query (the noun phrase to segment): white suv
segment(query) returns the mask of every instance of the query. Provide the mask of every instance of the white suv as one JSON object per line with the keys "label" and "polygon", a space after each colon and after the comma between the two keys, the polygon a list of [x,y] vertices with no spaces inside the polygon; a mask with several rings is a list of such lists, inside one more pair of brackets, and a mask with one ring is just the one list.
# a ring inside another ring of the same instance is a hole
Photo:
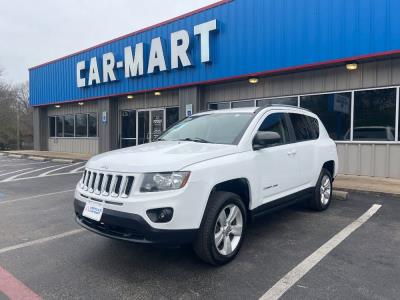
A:
{"label": "white suv", "polygon": [[74,203],[77,223],[89,230],[104,236],[121,240],[144,243],[180,244],[193,243],[195,251],[202,260],[215,265],[227,263],[235,257],[242,245],[247,223],[253,218],[271,210],[283,207],[301,200],[308,200],[311,207],[319,211],[325,210],[330,204],[332,192],[332,182],[337,173],[338,163],[336,147],[318,117],[309,111],[289,106],[271,106],[263,108],[250,108],[210,111],[193,115],[181,121],[165,132],[156,142],[118,150],[98,155],[89,160],[82,178],[76,189]]}

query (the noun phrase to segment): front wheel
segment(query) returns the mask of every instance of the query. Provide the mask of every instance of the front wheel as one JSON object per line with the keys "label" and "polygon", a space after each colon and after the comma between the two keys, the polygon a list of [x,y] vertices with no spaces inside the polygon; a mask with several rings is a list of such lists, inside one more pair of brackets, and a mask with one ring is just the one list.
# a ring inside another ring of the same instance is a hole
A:
{"label": "front wheel", "polygon": [[324,168],[325,169],[322,169],[321,173],[316,185],[313,197],[310,200],[310,207],[315,210],[318,211],[322,211],[327,209],[331,203],[333,187],[332,186],[332,176],[328,170]]}
{"label": "front wheel", "polygon": [[225,264],[232,260],[238,253],[244,237],[246,222],[246,210],[240,197],[235,194],[227,192],[214,192],[211,196],[202,221],[198,236],[194,244],[194,249],[199,258],[208,263],[215,265],[220,265]]}

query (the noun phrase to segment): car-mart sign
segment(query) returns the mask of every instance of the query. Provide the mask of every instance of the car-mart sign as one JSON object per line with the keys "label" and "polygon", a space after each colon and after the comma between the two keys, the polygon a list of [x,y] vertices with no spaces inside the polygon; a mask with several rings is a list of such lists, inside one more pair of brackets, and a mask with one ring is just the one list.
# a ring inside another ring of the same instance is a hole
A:
{"label": "car-mart sign", "polygon": [[[109,52],[102,55],[100,64],[97,57],[92,57],[87,65],[86,60],[80,61],[76,64],[76,85],[80,88],[97,84],[118,81],[116,69],[124,69],[124,74],[125,78],[132,78],[146,74],[152,74],[156,72],[163,72],[168,70],[167,65],[167,60],[161,37],[156,37],[151,40],[147,63],[145,66],[145,51],[144,43],[137,43],[133,50],[131,46],[124,47],[124,51],[123,60],[117,61],[113,52]],[[194,62],[191,59],[188,53],[191,44],[189,32],[185,29],[170,33],[170,69],[175,69],[193,66]],[[201,63],[206,63],[211,62],[210,53],[210,34],[217,29],[217,21],[216,19],[193,26],[193,34],[200,37],[200,49]],[[102,68],[102,72],[98,71]]]}

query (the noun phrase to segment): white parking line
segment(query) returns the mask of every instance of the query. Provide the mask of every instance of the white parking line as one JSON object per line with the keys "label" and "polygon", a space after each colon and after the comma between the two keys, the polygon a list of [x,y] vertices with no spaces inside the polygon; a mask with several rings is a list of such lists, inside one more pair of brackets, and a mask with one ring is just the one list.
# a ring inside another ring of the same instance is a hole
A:
{"label": "white parking line", "polygon": [[[79,163],[76,163],[60,167],[61,168],[58,168],[45,172],[39,175],[38,177],[44,177],[56,171],[61,170],[66,168],[75,166],[79,164],[83,164],[81,162],[77,162]],[[72,173],[71,171],[70,173]]]}
{"label": "white parking line", "polygon": [[85,166],[86,165],[84,165],[80,167],[72,170],[68,173],[75,173],[82,172],[84,170]]}
{"label": "white parking line", "polygon": [[4,253],[19,249],[28,247],[33,246],[58,239],[78,234],[83,232],[87,230],[84,229],[78,229],[70,231],[61,234],[55,235],[48,237],[31,241],[23,243],[8,247],[0,249],[0,254],[4,254]]}
{"label": "white parking line", "polygon": [[71,190],[67,190],[56,192],[50,193],[37,195],[28,197],[13,199],[4,201],[0,201],[0,205],[3,204],[12,203],[27,200],[43,197],[48,196],[56,195],[64,193],[76,191],[73,189],[69,189]]}
{"label": "white parking line", "polygon": [[30,171],[15,175],[1,181],[0,182],[7,182],[12,181],[18,177],[28,174],[29,174],[37,172],[48,169],[60,166],[61,165],[52,165],[54,166],[43,167],[45,168],[35,169]]}
{"label": "white parking line", "polygon": [[274,300],[278,299],[307,273],[316,265],[328,254],[351,234],[372,217],[382,206],[374,203],[371,208],[360,217],[346,227],[314,252],[288,273],[282,278],[259,299],[262,300]]}
{"label": "white parking line", "polygon": [[0,173],[0,176],[3,176],[13,174],[20,172],[27,171],[25,170],[30,170],[33,168],[27,168],[19,170],[18,170],[6,173]]}

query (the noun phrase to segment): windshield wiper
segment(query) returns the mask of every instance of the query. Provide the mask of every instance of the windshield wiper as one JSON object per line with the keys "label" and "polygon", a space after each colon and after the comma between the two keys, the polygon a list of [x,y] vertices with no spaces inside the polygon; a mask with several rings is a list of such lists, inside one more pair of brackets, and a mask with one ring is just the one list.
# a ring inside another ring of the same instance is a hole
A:
{"label": "windshield wiper", "polygon": [[189,141],[201,143],[211,143],[211,142],[201,138],[195,137],[197,138],[190,138],[180,139],[180,141]]}

